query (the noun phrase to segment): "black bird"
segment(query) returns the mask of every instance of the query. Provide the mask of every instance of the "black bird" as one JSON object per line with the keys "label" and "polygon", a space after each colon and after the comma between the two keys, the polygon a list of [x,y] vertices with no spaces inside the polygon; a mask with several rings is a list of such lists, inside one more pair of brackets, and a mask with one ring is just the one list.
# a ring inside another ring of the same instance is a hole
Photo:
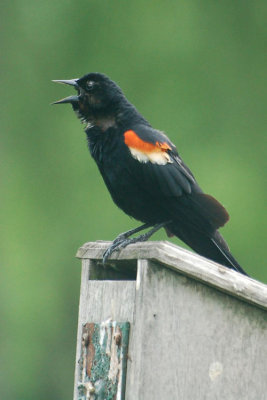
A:
{"label": "black bird", "polygon": [[[153,128],[150,124],[127,99],[117,84],[101,73],[89,73],[81,78],[69,80],[54,80],[56,82],[73,86],[77,91],[76,95],[70,96],[54,103],[61,104],[70,103],[80,120],[86,124],[85,131],[87,136],[90,153],[96,162],[107,187],[115,204],[127,214],[144,223],[142,226],[119,235],[104,254],[103,263],[115,251],[137,241],[144,241],[163,226],[169,236],[176,236],[201,255],[242,273],[246,274],[230,252],[227,244],[217,229],[225,224],[229,218],[227,211],[216,199],[202,191],[189,168],[185,165],[179,155],[175,146],[164,133]],[[152,226],[150,231],[137,237],[130,238],[133,234]]]}

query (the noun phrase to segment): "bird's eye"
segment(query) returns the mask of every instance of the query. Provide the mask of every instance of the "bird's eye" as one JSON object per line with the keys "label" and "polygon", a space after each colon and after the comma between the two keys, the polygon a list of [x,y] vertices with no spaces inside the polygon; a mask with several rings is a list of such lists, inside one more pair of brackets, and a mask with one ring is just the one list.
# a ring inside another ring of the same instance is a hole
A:
{"label": "bird's eye", "polygon": [[87,81],[86,84],[86,89],[90,91],[92,90],[94,86],[94,82],[92,81]]}

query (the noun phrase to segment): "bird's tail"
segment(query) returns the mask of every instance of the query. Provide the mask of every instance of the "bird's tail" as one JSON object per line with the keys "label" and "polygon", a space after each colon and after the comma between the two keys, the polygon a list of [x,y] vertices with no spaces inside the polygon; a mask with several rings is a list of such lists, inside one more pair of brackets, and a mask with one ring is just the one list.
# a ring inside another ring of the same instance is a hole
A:
{"label": "bird's tail", "polygon": [[[216,233],[214,237],[210,239],[211,241],[218,250],[220,254],[223,259],[222,264],[235,270],[243,274],[248,276],[248,275],[233,256],[230,251],[227,245],[226,246],[226,247],[221,245],[221,240],[218,240],[218,236],[222,237],[217,230]],[[224,240],[222,242],[226,243]]]}
{"label": "bird's tail", "polygon": [[177,230],[177,228],[172,226],[171,228],[171,232],[182,240],[195,251],[199,254],[205,257],[223,265],[227,267],[237,271],[247,276],[247,274],[236,260],[231,253],[227,244],[223,238],[217,230],[211,237],[209,237],[197,231],[193,231],[191,228],[189,235],[186,234],[185,230],[182,232]]}

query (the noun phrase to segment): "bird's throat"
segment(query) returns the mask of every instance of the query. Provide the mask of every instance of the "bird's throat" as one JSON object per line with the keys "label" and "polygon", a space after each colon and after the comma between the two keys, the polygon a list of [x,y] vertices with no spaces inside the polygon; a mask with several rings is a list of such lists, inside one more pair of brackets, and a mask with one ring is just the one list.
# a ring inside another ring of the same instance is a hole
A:
{"label": "bird's throat", "polygon": [[108,116],[106,117],[98,117],[92,118],[92,120],[88,122],[88,125],[92,127],[94,126],[98,127],[104,132],[110,128],[118,126],[116,124],[115,116]]}

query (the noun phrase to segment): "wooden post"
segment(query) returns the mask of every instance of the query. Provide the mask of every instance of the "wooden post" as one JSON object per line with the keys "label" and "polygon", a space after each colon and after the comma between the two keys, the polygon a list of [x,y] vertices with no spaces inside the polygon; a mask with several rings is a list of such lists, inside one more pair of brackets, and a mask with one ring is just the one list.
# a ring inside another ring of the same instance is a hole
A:
{"label": "wooden post", "polygon": [[104,268],[101,262],[103,253],[110,242],[87,243],[78,250],[77,257],[82,258],[82,270],[74,396],[74,400],[124,400],[192,400],[267,400],[267,286],[168,242],[154,242],[150,241],[129,246],[112,256],[108,266]]}

